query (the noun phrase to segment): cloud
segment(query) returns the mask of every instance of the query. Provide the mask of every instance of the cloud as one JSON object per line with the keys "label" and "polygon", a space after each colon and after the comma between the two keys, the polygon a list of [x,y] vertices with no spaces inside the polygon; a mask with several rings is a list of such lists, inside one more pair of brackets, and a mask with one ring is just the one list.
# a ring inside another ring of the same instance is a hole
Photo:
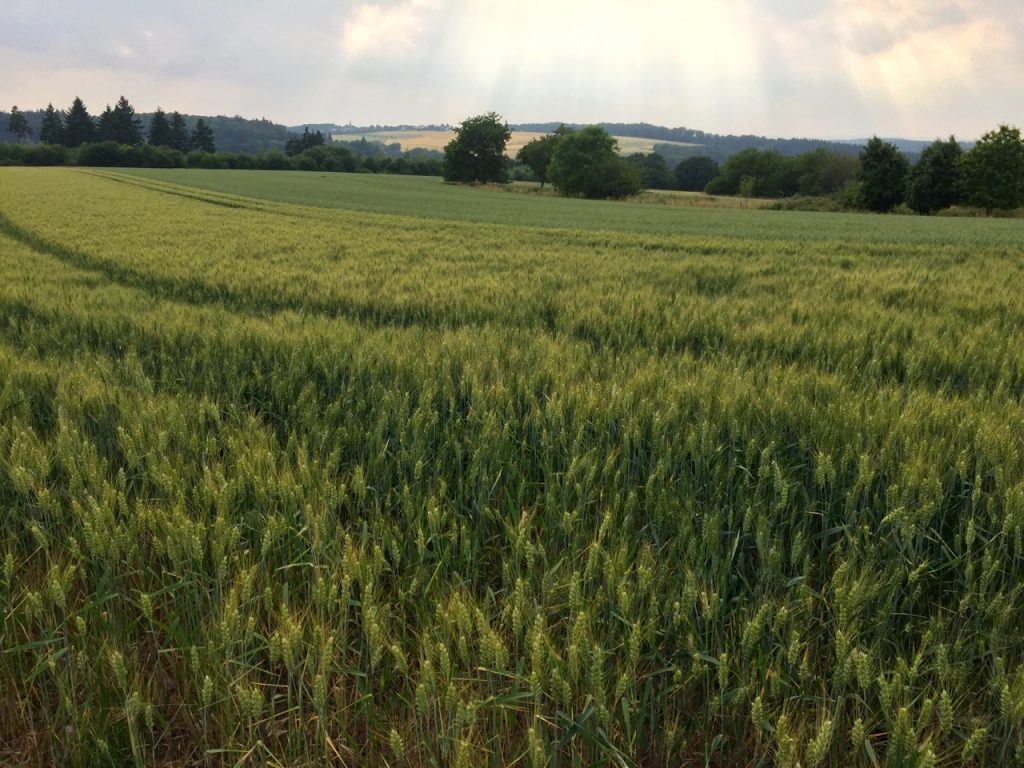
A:
{"label": "cloud", "polygon": [[344,21],[339,43],[342,54],[348,60],[370,57],[374,58],[401,55],[414,49],[428,14],[436,9],[438,4],[433,0],[410,0],[391,6],[385,6],[369,3],[359,4]]}
{"label": "cloud", "polygon": [[877,133],[929,137],[954,131],[969,137],[1024,115],[1024,93],[1017,82],[1024,67],[1024,4],[1014,0],[633,0],[628,4],[606,0],[548,0],[542,4],[508,0],[310,0],[281,14],[279,5],[263,0],[155,4],[111,0],[72,5],[55,0],[10,0],[0,41],[0,98],[24,104],[68,103],[75,94],[98,106],[126,93],[139,107],[264,115],[281,121],[442,122],[493,109],[512,120],[645,121],[717,131],[836,137]]}

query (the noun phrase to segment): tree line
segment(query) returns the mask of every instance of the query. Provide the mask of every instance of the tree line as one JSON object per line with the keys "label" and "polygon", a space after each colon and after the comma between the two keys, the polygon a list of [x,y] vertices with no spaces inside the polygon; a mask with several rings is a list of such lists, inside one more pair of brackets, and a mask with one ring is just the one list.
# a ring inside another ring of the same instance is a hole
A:
{"label": "tree line", "polygon": [[[129,147],[137,147],[145,143],[158,147],[164,147],[185,153],[192,151],[216,152],[214,132],[201,117],[189,133],[184,116],[176,111],[169,116],[159,107],[151,117],[148,128],[144,130],[142,120],[126,97],[121,96],[113,108],[109,104],[99,116],[91,115],[82,99],[77,96],[66,110],[57,110],[51,102],[44,111],[38,137],[40,143],[72,149],[88,144],[110,142]],[[26,115],[15,105],[9,113],[8,131],[24,142],[33,138],[33,133]]]}
{"label": "tree line", "polygon": [[[535,138],[520,149],[515,160],[541,187],[550,182],[561,194],[591,198],[625,198],[645,189],[671,189],[764,198],[817,198],[835,207],[887,212],[902,206],[919,214],[929,214],[961,204],[986,211],[1009,210],[1024,206],[1024,143],[1019,129],[1005,125],[985,134],[971,149],[965,151],[954,137],[929,144],[914,165],[893,143],[873,137],[857,156],[820,147],[792,157],[773,149],[746,148],[732,155],[721,166],[714,158],[697,156],[684,159],[671,172],[663,156],[656,153],[619,156],[615,139],[600,125],[577,128],[561,125],[545,136]],[[459,182],[507,181],[517,170],[504,153],[512,131],[495,112],[466,119],[455,131],[454,139],[446,146],[443,172],[445,180]]]}
{"label": "tree line", "polygon": [[[75,165],[95,167],[144,167],[279,170],[379,173],[440,176],[440,160],[427,157],[396,157],[390,148],[371,142],[332,145],[322,132],[305,130],[303,134],[292,135],[283,143],[284,151],[269,149],[249,154],[218,151],[213,130],[203,118],[198,118],[190,132],[183,114],[175,111],[170,114],[158,107],[145,125],[128,99],[123,95],[113,107],[108,106],[98,117],[92,116],[81,98],[76,97],[68,109],[61,111],[49,104],[42,114],[38,130],[34,132],[27,115],[14,105],[8,116],[8,131],[18,139],[18,145],[0,145],[0,164],[49,165]],[[26,143],[37,138],[39,143]]]}

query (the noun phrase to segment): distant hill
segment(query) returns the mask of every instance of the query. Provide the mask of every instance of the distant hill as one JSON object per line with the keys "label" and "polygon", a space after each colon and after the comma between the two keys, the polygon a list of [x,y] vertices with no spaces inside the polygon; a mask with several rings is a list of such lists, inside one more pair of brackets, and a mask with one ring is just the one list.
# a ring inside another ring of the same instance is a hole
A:
{"label": "distant hill", "polygon": [[448,124],[411,125],[380,125],[356,126],[351,124],[341,125],[330,123],[291,125],[288,130],[294,133],[301,133],[307,128],[312,132],[319,131],[328,135],[355,136],[371,133],[417,132],[451,131],[452,126]]}
{"label": "distant hill", "polygon": [[[830,141],[810,138],[771,138],[754,135],[723,135],[682,127],[671,128],[644,123],[598,123],[612,135],[654,140],[654,151],[665,156],[670,162],[693,156],[708,156],[722,162],[733,154],[745,149],[774,150],[786,156],[794,156],[820,148],[824,148],[842,154],[857,154],[863,143]],[[562,122],[519,124],[514,127],[518,130],[548,133],[556,129]],[[577,124],[566,123],[573,127],[581,127]]]}
{"label": "distant hill", "polygon": [[[805,138],[771,138],[762,136],[718,134],[682,127],[673,128],[645,123],[598,123],[612,135],[619,138],[622,152],[653,151],[663,155],[671,165],[691,156],[709,156],[721,162],[743,149],[776,150],[787,157],[823,148],[842,154],[857,154],[868,139],[840,141]],[[312,123],[290,126],[281,125],[266,119],[251,119],[232,116],[202,116],[213,129],[218,150],[251,154],[264,150],[283,149],[290,135],[307,129],[338,137],[363,137],[384,139],[385,135],[394,134],[383,143],[401,140],[403,150],[414,148],[406,145],[415,136],[423,137],[433,133],[447,134],[441,146],[449,140],[452,126],[446,123],[422,125],[340,125],[332,123]],[[516,123],[510,127],[519,134],[545,134],[555,130],[562,122]],[[888,139],[914,161],[930,142],[895,138]],[[43,114],[41,110],[24,111],[32,129],[33,139],[37,140]],[[0,142],[15,143],[17,138],[7,131],[9,114],[0,111]],[[200,116],[186,115],[186,121],[190,131]],[[148,128],[151,113],[140,113],[144,129]],[[436,142],[422,141],[425,149],[437,152]],[[973,142],[960,142],[966,150],[973,146]],[[580,128],[581,124],[565,123]]]}
{"label": "distant hill", "polygon": [[[929,141],[913,140],[895,138],[883,138],[883,141],[891,143],[898,147],[903,153],[913,158],[919,157],[923,150],[933,142]],[[861,146],[865,145],[869,139],[855,139],[845,143]],[[959,143],[964,150],[969,150],[974,146],[975,142],[961,141]]]}

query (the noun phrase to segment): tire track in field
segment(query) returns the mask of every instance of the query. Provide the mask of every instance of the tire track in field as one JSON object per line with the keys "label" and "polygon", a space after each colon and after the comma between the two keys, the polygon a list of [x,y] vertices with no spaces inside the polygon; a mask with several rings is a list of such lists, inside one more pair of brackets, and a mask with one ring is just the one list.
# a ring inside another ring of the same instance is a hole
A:
{"label": "tire track in field", "polygon": [[[157,300],[199,307],[221,308],[236,315],[268,319],[276,313],[292,312],[330,319],[343,319],[370,329],[419,328],[437,331],[453,331],[465,328],[504,327],[546,335],[563,344],[582,344],[594,354],[615,354],[639,348],[659,357],[687,354],[698,360],[722,356],[735,357],[753,353],[766,360],[782,360],[789,364],[830,374],[841,374],[849,360],[847,349],[823,356],[832,363],[823,365],[822,357],[793,356],[784,344],[774,345],[760,340],[755,351],[750,341],[719,325],[682,327],[651,340],[641,327],[634,332],[613,335],[583,318],[560,317],[557,309],[512,315],[476,310],[461,317],[422,303],[408,306],[383,305],[378,302],[359,302],[340,296],[323,299],[295,296],[259,294],[197,279],[185,280],[157,276],[89,255],[41,237],[20,227],[0,210],[0,233],[42,255],[85,273],[98,275],[114,285],[144,293]],[[875,382],[905,387],[907,371],[899,367],[876,374]],[[1016,400],[1024,396],[1024,373],[1014,373],[1004,383]],[[945,376],[935,379],[909,383],[936,392],[950,383]],[[991,392],[1000,385],[998,380],[987,377],[972,384]]]}
{"label": "tire track in field", "polygon": [[160,276],[127,267],[109,260],[100,258],[49,240],[21,227],[0,210],[0,233],[45,257],[49,257],[80,271],[101,275],[112,284],[144,292],[156,299],[172,301],[189,305],[219,307],[240,315],[263,317],[287,311],[330,318],[342,318],[374,328],[397,327],[421,327],[437,330],[450,330],[487,325],[517,325],[494,313],[475,311],[472,317],[453,317],[425,304],[405,306],[388,306],[377,303],[355,301],[341,296],[332,297],[328,300],[306,297],[264,294],[236,290],[228,286],[195,279],[179,279]]}
{"label": "tire track in field", "polygon": [[114,173],[107,173],[91,170],[82,173],[96,178],[153,192],[179,197],[206,204],[241,210],[249,210],[270,213],[278,213],[265,209],[255,200],[197,190],[193,191],[179,186],[151,180],[146,180]]}

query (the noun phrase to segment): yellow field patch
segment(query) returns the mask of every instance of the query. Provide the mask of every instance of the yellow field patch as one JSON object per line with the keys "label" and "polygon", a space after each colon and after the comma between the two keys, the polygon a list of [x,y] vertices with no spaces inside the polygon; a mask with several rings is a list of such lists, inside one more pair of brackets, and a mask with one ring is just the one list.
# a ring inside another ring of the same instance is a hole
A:
{"label": "yellow field patch", "polygon": [[[405,152],[416,148],[441,151],[454,135],[454,131],[391,131],[371,132],[355,135],[333,135],[335,141],[354,141],[364,138],[368,141],[376,141],[386,144],[399,143]],[[654,144],[671,144],[677,146],[698,146],[679,142],[669,142],[633,137],[616,136],[620,150],[624,155],[638,152],[649,153],[654,151]],[[512,157],[528,142],[545,134],[538,132],[514,131],[507,145],[507,153]]]}

